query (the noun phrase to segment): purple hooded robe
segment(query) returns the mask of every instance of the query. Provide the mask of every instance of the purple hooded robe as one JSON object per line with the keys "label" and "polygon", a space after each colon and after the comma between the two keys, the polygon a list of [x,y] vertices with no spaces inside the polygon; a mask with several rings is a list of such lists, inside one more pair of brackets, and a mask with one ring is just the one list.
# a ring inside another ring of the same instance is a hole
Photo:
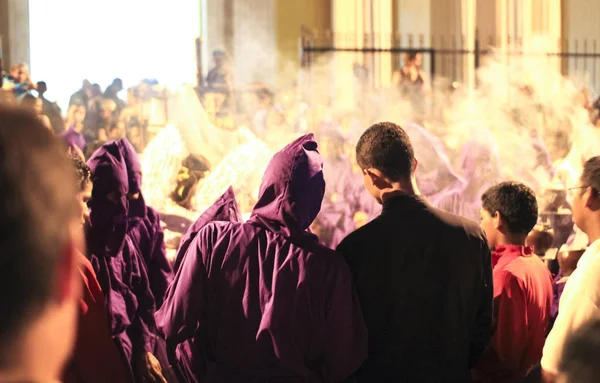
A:
{"label": "purple hooded robe", "polygon": [[76,130],[72,125],[69,129],[59,134],[59,136],[63,138],[66,142],[68,146],[76,146],[83,152],[85,152],[87,143],[85,137],[82,133],[74,131]]}
{"label": "purple hooded robe", "polygon": [[212,222],[201,229],[191,243],[161,308],[156,315],[158,325],[166,336],[168,348],[172,356],[177,345],[192,338],[197,354],[190,357],[194,376],[192,381],[227,382],[306,382],[339,381],[353,373],[366,358],[366,330],[360,307],[351,285],[351,276],[343,258],[337,253],[320,245],[315,236],[306,231],[320,210],[325,187],[322,171],[322,160],[312,133],[298,139],[274,155],[264,174],[258,201],[247,223]]}
{"label": "purple hooded robe", "polygon": [[173,270],[177,272],[190,245],[200,230],[209,223],[217,221],[242,223],[241,214],[234,193],[233,188],[230,186],[223,195],[198,218],[194,224],[190,226],[186,233],[182,236],[175,260]]}
{"label": "purple hooded robe", "polygon": [[[134,363],[139,354],[154,351],[156,332],[154,317],[155,303],[149,284],[144,261],[139,251],[128,234],[128,201],[126,196],[129,190],[127,171],[123,156],[118,144],[112,141],[102,146],[88,161],[92,174],[93,187],[92,198],[89,204],[90,210],[90,227],[88,233],[88,250],[90,259],[105,297],[110,330],[113,338],[130,368],[130,373],[133,380]],[[118,196],[112,201],[106,197],[116,191]]]}
{"label": "purple hooded robe", "polygon": [[137,247],[145,262],[151,290],[155,298],[157,309],[161,305],[167,289],[173,278],[173,273],[167,256],[163,230],[161,226],[159,213],[151,207],[146,205],[141,189],[142,181],[142,175],[141,166],[137,152],[127,139],[122,139],[115,142],[120,147],[127,170],[129,193],[139,193],[138,199],[129,199],[128,221],[128,234],[133,242]]}

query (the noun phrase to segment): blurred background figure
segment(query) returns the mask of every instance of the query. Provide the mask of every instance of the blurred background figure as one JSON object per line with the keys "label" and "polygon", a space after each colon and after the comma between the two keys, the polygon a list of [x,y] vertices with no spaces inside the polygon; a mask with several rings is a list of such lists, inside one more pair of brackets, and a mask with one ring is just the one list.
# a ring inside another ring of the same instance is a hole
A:
{"label": "blurred background figure", "polygon": [[83,106],[87,108],[89,103],[92,98],[92,86],[89,80],[85,79],[82,83],[82,87],[72,95],[69,101],[69,107],[74,104]]}
{"label": "blurred background figure", "polygon": [[214,66],[208,73],[206,80],[208,86],[213,88],[217,88],[229,90],[232,84],[232,67],[229,59],[227,55],[224,51],[218,50],[213,51],[213,58]]}
{"label": "blurred background figure", "polygon": [[38,96],[42,101],[42,106],[43,114],[49,118],[52,128],[55,134],[59,134],[65,130],[65,123],[62,117],[62,111],[56,102],[52,102],[44,96],[47,91],[47,84],[43,81],[39,81],[37,84],[37,88]]}
{"label": "blurred background figure", "polygon": [[27,64],[23,63],[18,63],[11,66],[10,71],[8,75],[4,77],[3,82],[3,89],[6,90],[12,91],[16,97],[20,96],[32,89],[36,89],[36,85],[31,81],[29,70]]}
{"label": "blurred background figure", "polygon": [[124,89],[122,81],[120,78],[116,78],[106,89],[103,95],[103,99],[111,100],[115,103],[116,107],[116,112],[119,113],[122,109],[126,107],[125,102],[119,98],[118,94]]}
{"label": "blurred background figure", "polygon": [[47,128],[52,131],[53,131],[51,123],[48,116],[43,114],[43,100],[34,96],[30,93],[25,93],[20,96],[19,100],[21,105],[35,114],[43,124]]}

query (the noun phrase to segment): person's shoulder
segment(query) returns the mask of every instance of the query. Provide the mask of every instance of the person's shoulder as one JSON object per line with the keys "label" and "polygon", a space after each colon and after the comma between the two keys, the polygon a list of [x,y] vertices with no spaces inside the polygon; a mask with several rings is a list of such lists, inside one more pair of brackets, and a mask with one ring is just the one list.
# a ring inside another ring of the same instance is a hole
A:
{"label": "person's shoulder", "polygon": [[507,264],[503,269],[503,275],[507,278],[513,278],[519,281],[523,286],[527,286],[534,280],[546,280],[549,287],[551,287],[552,279],[550,272],[542,260],[536,255],[532,255],[531,257],[517,257]]}
{"label": "person's shoulder", "polygon": [[306,269],[318,274],[319,275],[343,272],[349,273],[348,266],[341,253],[323,245],[316,240],[313,242],[309,242],[301,246],[299,252],[295,252],[298,256],[294,256],[298,262],[303,264]]}
{"label": "person's shoulder", "polygon": [[96,277],[95,272],[92,265],[90,261],[86,256],[79,252],[77,252],[77,258],[79,269],[82,275],[87,277],[90,276]]}
{"label": "person's shoulder", "polygon": [[436,207],[430,206],[430,210],[437,219],[439,220],[440,224],[444,226],[452,232],[463,234],[471,240],[478,240],[487,242],[483,231],[479,225],[471,220],[455,214],[447,212]]}
{"label": "person's shoulder", "polygon": [[235,235],[235,233],[239,233],[239,235],[242,235],[243,228],[245,224],[235,222],[219,221],[211,221],[198,230],[196,238],[198,240],[211,241],[217,237],[222,238],[222,237]]}
{"label": "person's shoulder", "polygon": [[381,225],[381,216],[379,216],[374,219],[346,236],[340,243],[337,248],[341,252],[351,251],[356,248],[356,246],[372,238],[378,230],[377,228]]}

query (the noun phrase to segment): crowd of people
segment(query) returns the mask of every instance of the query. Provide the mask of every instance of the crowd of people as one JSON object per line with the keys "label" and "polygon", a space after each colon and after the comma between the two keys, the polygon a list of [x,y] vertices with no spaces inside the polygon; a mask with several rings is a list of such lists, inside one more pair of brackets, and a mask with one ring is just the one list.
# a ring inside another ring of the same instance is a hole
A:
{"label": "crowd of people", "polygon": [[365,130],[355,147],[365,190],[384,208],[379,216],[342,240],[335,250],[320,244],[309,228],[320,210],[326,188],[319,146],[312,134],[302,135],[274,155],[264,175],[258,200],[249,220],[242,223],[233,191],[229,190],[192,225],[181,242],[174,271],[166,258],[158,213],[145,204],[141,189],[142,178],[136,151],[125,138],[104,143],[86,162],[66,155],[64,146],[31,111],[4,107],[0,112],[1,191],[3,280],[2,360],[0,375],[3,381],[128,382],[342,381],[375,382],[515,382],[531,378],[539,362],[545,381],[592,382],[599,377],[593,356],[598,350],[598,255],[600,228],[600,157],[589,158],[573,192],[573,219],[591,243],[564,287],[556,323],[549,329],[553,293],[551,273],[526,242],[539,216],[535,193],[521,182],[504,182],[489,187],[482,196],[481,225],[434,207],[420,193],[416,181],[419,164],[408,133],[392,122],[377,123]]}
{"label": "crowd of people", "polygon": [[[526,180],[503,181],[498,158],[487,136],[471,138],[461,149],[461,176],[441,153],[439,141],[418,124],[378,122],[363,130],[323,118],[316,137],[297,124],[292,141],[277,148],[264,173],[254,208],[244,221],[232,187],[205,210],[181,238],[174,261],[167,257],[161,214],[146,203],[135,127],[141,126],[130,106],[118,97],[124,86],[118,78],[104,91],[86,81],[72,97],[64,120],[57,105],[45,99],[46,83],[32,83],[26,65],[18,64],[4,77],[0,109],[0,219],[3,228],[0,243],[3,318],[0,322],[0,381],[13,382],[466,382],[595,382],[600,376],[594,357],[600,350],[600,156],[588,156],[567,193],[572,222],[588,239],[583,254],[558,253],[559,270],[552,271],[544,261],[549,243],[535,230],[543,212],[540,198]],[[286,121],[267,118],[275,109],[273,93],[261,87],[256,93],[259,106],[250,123],[258,137]],[[422,89],[418,55],[412,55],[394,80],[403,87]],[[224,69],[213,72],[210,85],[229,81]],[[348,130],[360,130],[348,151]],[[223,65],[223,52],[216,52],[215,59]]]}
{"label": "crowd of people", "polygon": [[[2,90],[2,102],[13,104],[19,104],[35,112],[47,128],[64,137],[85,158],[89,158],[93,152],[106,142],[122,138],[126,138],[136,146],[139,152],[142,148],[142,130],[143,126],[137,106],[138,95],[134,93],[128,94],[127,103],[120,98],[119,93],[124,90],[122,80],[117,78],[103,91],[99,84],[84,80],[81,88],[70,97],[69,103],[65,111],[55,102],[49,100],[44,96],[48,89],[45,81],[33,82],[26,63],[19,63],[11,66],[8,73],[3,73]],[[153,80],[145,80],[141,83],[149,87],[154,84]]]}

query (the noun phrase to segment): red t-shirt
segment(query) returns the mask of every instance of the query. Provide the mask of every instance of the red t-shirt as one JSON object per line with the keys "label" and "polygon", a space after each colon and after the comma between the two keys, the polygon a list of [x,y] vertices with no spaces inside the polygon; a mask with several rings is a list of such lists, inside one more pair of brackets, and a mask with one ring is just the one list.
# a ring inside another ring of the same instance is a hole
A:
{"label": "red t-shirt", "polygon": [[89,383],[104,383],[108,382],[123,383],[131,382],[124,360],[121,356],[112,338],[108,325],[104,296],[91,264],[84,255],[80,254],[79,261],[79,269],[83,283],[83,295],[81,299],[79,322],[76,344],[70,361],[65,372],[64,383],[71,383],[82,382]]}
{"label": "red t-shirt", "polygon": [[476,382],[516,382],[523,378],[531,367],[540,361],[550,314],[553,293],[551,275],[545,264],[534,254],[532,246],[504,245],[496,247],[492,255],[493,262],[494,306],[493,336],[473,373]]}

